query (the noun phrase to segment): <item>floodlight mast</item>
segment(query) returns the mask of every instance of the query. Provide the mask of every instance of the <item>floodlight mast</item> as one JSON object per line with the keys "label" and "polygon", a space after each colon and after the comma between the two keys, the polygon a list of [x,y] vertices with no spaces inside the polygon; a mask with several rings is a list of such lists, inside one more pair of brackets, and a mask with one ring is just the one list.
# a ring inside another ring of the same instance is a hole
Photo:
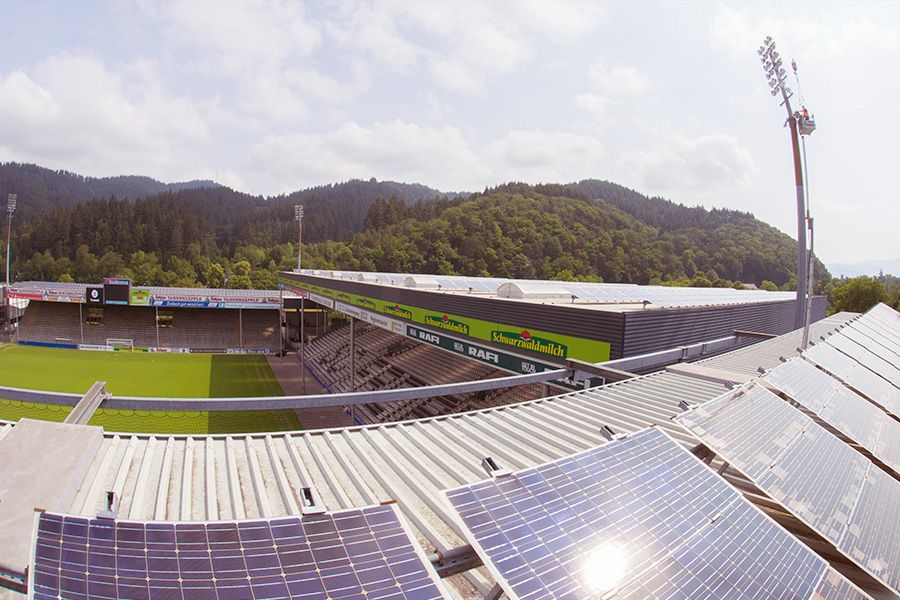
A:
{"label": "floodlight mast", "polygon": [[798,120],[790,105],[790,98],[793,93],[785,84],[787,77],[786,70],[782,67],[783,61],[776,49],[774,41],[769,35],[758,50],[764,72],[767,78],[773,96],[780,94],[788,116],[786,123],[790,131],[792,145],[797,205],[797,221],[798,219],[796,286],[795,329],[803,327],[806,321],[807,306],[806,301],[807,263],[806,240],[806,218],[803,170],[800,153],[798,125]]}
{"label": "floodlight mast", "polygon": [[294,218],[298,223],[298,261],[297,272],[299,273],[301,269],[302,235],[302,219],[304,214],[303,205],[294,205]]}
{"label": "floodlight mast", "polygon": [[16,208],[17,200],[17,194],[9,194],[8,197],[7,207],[8,219],[7,243],[6,256],[6,278],[5,278],[7,289],[10,284],[10,258],[11,236],[11,224],[12,216]]}

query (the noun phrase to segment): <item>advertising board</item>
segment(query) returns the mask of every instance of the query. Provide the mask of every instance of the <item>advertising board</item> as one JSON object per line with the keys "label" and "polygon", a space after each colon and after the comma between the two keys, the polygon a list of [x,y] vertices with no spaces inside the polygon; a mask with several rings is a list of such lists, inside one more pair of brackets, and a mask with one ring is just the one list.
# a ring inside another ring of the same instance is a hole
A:
{"label": "advertising board", "polygon": [[134,306],[150,306],[150,294],[149,290],[141,288],[132,288],[130,291],[130,304]]}
{"label": "advertising board", "polygon": [[104,304],[104,287],[88,287],[86,290],[86,303],[94,305],[100,305]]}

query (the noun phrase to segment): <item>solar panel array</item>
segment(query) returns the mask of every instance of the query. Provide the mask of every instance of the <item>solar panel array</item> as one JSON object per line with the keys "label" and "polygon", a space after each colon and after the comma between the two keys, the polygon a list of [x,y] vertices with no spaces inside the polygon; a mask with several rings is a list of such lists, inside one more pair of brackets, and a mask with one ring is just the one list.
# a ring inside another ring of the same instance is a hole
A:
{"label": "solar panel array", "polygon": [[800,358],[794,358],[766,373],[764,379],[842,433],[866,449],[896,472],[900,473],[900,423],[868,401],[810,363]]}
{"label": "solar panel array", "polygon": [[513,474],[446,491],[468,537],[509,598],[594,598],[614,594],[616,598],[864,598],[863,594],[805,546],[782,529],[680,445],[654,427],[593,449]]}
{"label": "solar panel array", "polygon": [[900,592],[900,499],[900,483],[789,404],[761,386],[751,383],[680,415],[677,420],[714,451],[749,478],[764,492],[783,505],[818,533],[831,542],[841,552],[895,592]]}
{"label": "solar panel array", "polygon": [[38,518],[33,564],[29,588],[35,599],[175,598],[184,600],[301,598],[305,599],[358,598],[389,600],[443,598],[439,582],[392,505],[321,514],[271,520],[199,523],[134,522],[93,519],[44,513]]}

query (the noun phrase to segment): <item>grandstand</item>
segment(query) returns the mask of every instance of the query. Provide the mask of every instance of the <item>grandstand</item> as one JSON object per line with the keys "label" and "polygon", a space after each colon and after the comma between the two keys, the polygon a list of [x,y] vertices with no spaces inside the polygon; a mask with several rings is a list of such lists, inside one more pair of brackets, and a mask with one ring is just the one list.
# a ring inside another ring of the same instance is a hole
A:
{"label": "grandstand", "polygon": [[[649,425],[705,461],[757,508],[738,511],[757,525],[737,527],[728,543],[716,541],[730,527],[737,504],[707,514],[702,520],[721,524],[703,531],[704,553],[714,564],[753,565],[753,576],[769,582],[745,589],[738,574],[719,582],[713,597],[736,597],[740,588],[751,598],[776,580],[782,597],[896,597],[896,572],[900,521],[896,478],[877,479],[882,517],[867,508],[853,522],[853,537],[837,541],[795,500],[813,495],[827,499],[847,494],[828,482],[829,461],[802,473],[786,464],[781,468],[806,478],[776,488],[713,452],[673,418],[710,402],[727,403],[732,394],[729,390],[799,354],[800,332],[795,331],[716,357],[599,387],[507,406],[431,418],[330,430],[223,436],[143,436],[59,426],[53,435],[81,439],[81,446],[70,445],[67,485],[57,478],[48,509],[65,514],[91,516],[111,508],[119,519],[134,521],[224,521],[277,523],[280,517],[307,513],[311,505],[335,512],[394,500],[446,584],[450,598],[511,594],[521,584],[508,578],[460,515],[447,502],[446,489],[483,485],[487,468],[499,486],[512,486],[501,472],[525,470],[585,452],[618,451],[621,442],[659,439],[643,432]],[[811,339],[840,351],[838,342],[820,338],[843,330],[868,331],[881,356],[894,356],[900,347],[900,316],[883,306],[860,318],[841,313],[812,324]],[[0,434],[0,460],[6,481],[31,482],[22,506],[37,506],[36,490],[44,489],[40,452],[22,458],[26,429],[8,423]],[[0,528],[0,547],[7,548],[1,566],[10,576],[29,562],[31,528]],[[670,585],[662,575],[676,577],[675,568],[692,570],[690,563],[651,563],[634,582],[643,586]],[[874,476],[885,468],[842,440],[834,452],[860,463]],[[814,566],[811,574],[789,584],[776,565],[784,565],[787,543],[797,562],[783,573],[793,576]],[[728,431],[748,434],[747,442],[765,443],[767,429],[751,426]],[[897,396],[896,384],[868,392],[887,396],[867,400],[887,404]],[[869,364],[870,356],[855,348],[856,356],[842,355],[856,368]],[[693,572],[700,585],[708,585],[720,568]],[[698,492],[687,504],[696,508],[714,496]],[[655,513],[665,523],[687,523],[681,512],[669,517]],[[0,521],[16,508],[16,502],[0,503]],[[630,470],[646,460],[630,453]],[[387,350],[377,333],[370,346]],[[650,457],[678,456],[674,448]],[[806,443],[822,436],[790,436]],[[628,544],[640,544],[644,536],[628,536]],[[799,413],[791,404],[778,400],[785,410]],[[657,475],[639,480],[652,487]],[[324,358],[333,349],[314,347]],[[881,530],[869,544],[863,536]],[[667,557],[668,546],[652,545]],[[604,434],[616,440],[605,447]],[[805,479],[818,487],[803,489]],[[13,440],[19,455],[9,454]],[[702,588],[685,588],[696,596]],[[731,552],[750,553],[742,559]],[[840,373],[853,374],[841,364]]]}
{"label": "grandstand", "polygon": [[89,291],[103,289],[85,284],[66,284],[43,282],[14,283],[9,292],[9,297],[29,301],[20,323],[18,338],[19,343],[64,347],[81,347],[87,349],[104,349],[109,346],[126,345],[143,349],[221,353],[232,351],[280,353],[282,336],[279,318],[281,295],[277,292],[180,288],[129,288],[124,300],[113,304],[101,294],[97,301],[89,300]]}
{"label": "grandstand", "polygon": [[[348,356],[350,351],[349,326],[345,325],[316,338],[305,346],[306,364],[327,390],[333,392],[393,389],[463,382],[505,376],[504,372],[376,327],[365,324],[355,330],[355,376],[351,377]],[[528,384],[498,390],[378,404],[365,404],[358,407],[357,417],[364,423],[376,423],[428,417],[514,403],[538,398],[548,394],[544,385]]]}

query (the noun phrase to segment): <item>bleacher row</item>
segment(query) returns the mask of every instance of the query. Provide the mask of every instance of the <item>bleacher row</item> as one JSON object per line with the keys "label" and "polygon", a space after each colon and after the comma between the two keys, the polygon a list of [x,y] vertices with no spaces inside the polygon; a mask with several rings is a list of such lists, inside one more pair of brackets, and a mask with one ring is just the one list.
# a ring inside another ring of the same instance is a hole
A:
{"label": "bleacher row", "polygon": [[79,323],[79,306],[75,304],[33,301],[29,303],[20,325],[20,340],[35,342],[103,345],[110,339],[132,339],[135,347],[156,347],[224,350],[230,348],[268,349],[272,353],[279,351],[278,312],[273,310],[244,310],[240,316],[237,309],[203,309],[169,308],[165,310],[173,315],[172,326],[159,328],[157,337],[154,307],[103,306],[102,318],[95,324],[88,323],[89,309],[85,306],[82,311],[83,325]]}
{"label": "bleacher row", "polygon": [[[394,389],[445,384],[507,376],[509,374],[370,325],[360,323],[355,326],[354,336],[355,354],[355,391]],[[426,417],[504,405],[542,397],[544,392],[542,384],[528,384],[504,389],[377,404],[365,404],[357,407],[357,415],[366,423],[387,422]],[[349,360],[350,342],[350,325],[343,325],[305,344],[306,364],[329,391],[337,393],[352,391]]]}

